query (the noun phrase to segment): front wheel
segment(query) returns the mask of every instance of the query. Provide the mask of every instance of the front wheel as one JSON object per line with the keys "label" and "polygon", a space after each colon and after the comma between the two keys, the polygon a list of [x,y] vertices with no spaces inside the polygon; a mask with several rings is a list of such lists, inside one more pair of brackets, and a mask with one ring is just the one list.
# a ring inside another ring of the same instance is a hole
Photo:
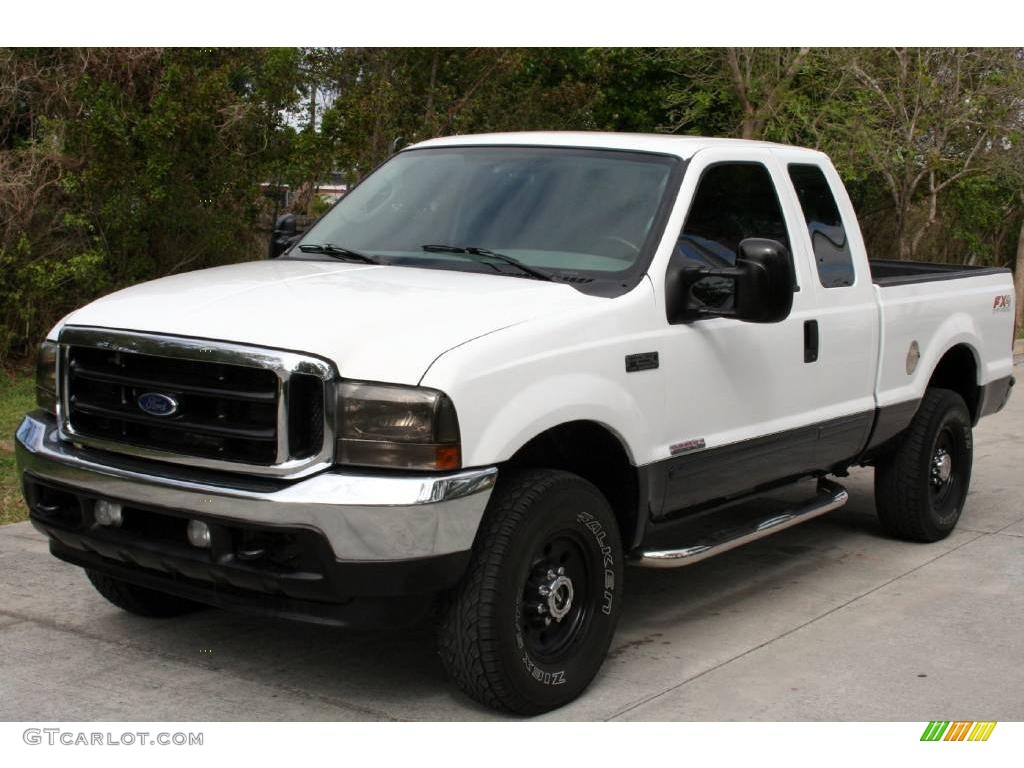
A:
{"label": "front wheel", "polygon": [[960,395],[948,389],[928,389],[910,425],[891,454],[877,464],[875,471],[875,492],[877,513],[883,528],[893,536],[910,541],[933,542],[948,536],[958,522],[967,494],[971,475],[973,455],[971,420],[966,404]]}
{"label": "front wheel", "polygon": [[447,672],[466,693],[485,705],[522,715],[533,715],[555,709],[575,699],[594,678],[606,655],[621,608],[623,553],[616,521],[606,499],[591,483],[564,471],[528,470],[502,478],[492,497],[466,575],[446,601],[439,632],[440,653]]}

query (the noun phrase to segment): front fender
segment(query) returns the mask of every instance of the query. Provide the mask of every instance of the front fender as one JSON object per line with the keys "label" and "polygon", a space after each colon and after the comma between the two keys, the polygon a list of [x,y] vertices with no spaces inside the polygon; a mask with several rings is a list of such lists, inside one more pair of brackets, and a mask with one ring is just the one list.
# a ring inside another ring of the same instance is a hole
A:
{"label": "front fender", "polygon": [[[464,426],[464,462],[467,467],[508,460],[525,444],[548,429],[573,421],[590,421],[605,427],[619,439],[631,463],[635,465],[644,461],[638,455],[639,447],[654,442],[644,428],[647,422],[644,410],[629,391],[615,382],[587,373],[565,373],[534,382],[516,393],[488,418]],[[469,419],[474,422],[483,415],[473,413]]]}
{"label": "front fender", "polygon": [[459,417],[464,466],[484,466],[508,460],[519,448],[547,429],[573,421],[592,421],[615,433],[632,463],[638,466],[652,461],[659,415],[664,412],[665,385],[663,369],[626,372],[626,355],[659,352],[660,337],[651,332],[655,304],[649,282],[645,282],[623,297],[596,300],[584,310],[570,309],[556,316],[513,326],[452,349],[439,358],[425,374],[421,383],[445,392],[453,399]]}

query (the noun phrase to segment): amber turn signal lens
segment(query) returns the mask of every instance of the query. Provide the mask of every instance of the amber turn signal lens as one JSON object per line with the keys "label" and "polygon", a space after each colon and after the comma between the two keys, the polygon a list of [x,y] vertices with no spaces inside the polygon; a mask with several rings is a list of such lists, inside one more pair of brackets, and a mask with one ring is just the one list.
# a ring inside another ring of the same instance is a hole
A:
{"label": "amber turn signal lens", "polygon": [[439,470],[454,470],[461,468],[461,453],[459,445],[445,445],[435,447],[435,468]]}
{"label": "amber turn signal lens", "polygon": [[336,442],[336,463],[342,465],[419,470],[451,470],[460,468],[461,452],[458,444],[422,444],[358,440],[343,438]]}

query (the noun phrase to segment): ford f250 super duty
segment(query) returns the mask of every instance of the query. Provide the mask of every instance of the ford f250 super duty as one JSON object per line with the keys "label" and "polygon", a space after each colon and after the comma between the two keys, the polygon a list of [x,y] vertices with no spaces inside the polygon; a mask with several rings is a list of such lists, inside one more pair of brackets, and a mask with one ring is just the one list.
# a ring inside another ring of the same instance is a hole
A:
{"label": "ford f250 super duty", "polygon": [[840,507],[848,496],[836,479],[854,465],[874,466],[877,513],[885,531],[909,541],[932,542],[949,535],[961,514],[971,474],[973,425],[1004,406],[1012,385],[1013,288],[1007,270],[869,260],[852,206],[832,163],[820,152],[765,143],[659,135],[528,133],[438,138],[402,150],[366,178],[278,258],[170,276],[113,293],[70,314],[54,328],[39,351],[37,407],[16,430],[17,461],[32,521],[61,560],[83,567],[98,591],[116,606],[145,616],[172,616],[204,604],[337,624],[386,625],[436,619],[442,663],[462,690],[487,705],[525,715],[550,710],[578,697],[601,666],[622,607],[624,566],[683,567]]}

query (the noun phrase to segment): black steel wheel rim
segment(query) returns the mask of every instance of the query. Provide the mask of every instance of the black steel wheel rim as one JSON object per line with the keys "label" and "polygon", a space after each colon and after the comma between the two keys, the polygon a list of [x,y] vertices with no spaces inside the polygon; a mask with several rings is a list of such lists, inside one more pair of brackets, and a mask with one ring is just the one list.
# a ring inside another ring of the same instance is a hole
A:
{"label": "black steel wheel rim", "polygon": [[592,584],[595,567],[591,561],[592,555],[581,535],[577,531],[563,530],[548,535],[532,555],[522,593],[522,612],[520,624],[525,647],[535,661],[546,663],[556,662],[568,656],[585,635],[592,615],[592,604],[595,594]]}

